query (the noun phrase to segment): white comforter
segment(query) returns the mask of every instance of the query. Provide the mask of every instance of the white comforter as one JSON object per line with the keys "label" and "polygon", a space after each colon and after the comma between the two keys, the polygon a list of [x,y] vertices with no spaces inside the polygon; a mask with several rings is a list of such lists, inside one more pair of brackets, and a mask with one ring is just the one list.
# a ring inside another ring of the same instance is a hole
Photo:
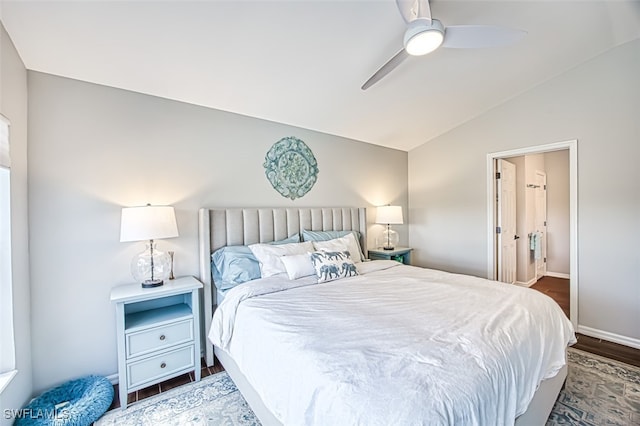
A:
{"label": "white comforter", "polygon": [[243,284],[229,291],[215,313],[209,335],[211,342],[229,353],[274,415],[286,425],[511,425],[516,417],[525,411],[538,385],[543,379],[554,376],[565,363],[565,348],[575,342],[573,327],[557,304],[550,298],[536,291],[468,276],[402,265],[388,260],[360,263],[358,276],[322,284],[309,277],[293,281],[281,277],[272,277]]}

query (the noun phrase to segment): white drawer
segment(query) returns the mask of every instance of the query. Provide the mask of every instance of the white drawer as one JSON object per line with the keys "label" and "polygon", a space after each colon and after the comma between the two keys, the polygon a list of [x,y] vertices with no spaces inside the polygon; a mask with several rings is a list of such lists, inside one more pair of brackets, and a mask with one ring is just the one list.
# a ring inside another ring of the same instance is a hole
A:
{"label": "white drawer", "polygon": [[193,341],[193,319],[186,320],[157,327],[138,332],[130,333],[126,334],[126,358],[128,359],[148,353],[164,349],[179,344]]}
{"label": "white drawer", "polygon": [[128,372],[127,377],[128,382],[126,386],[130,389],[144,384],[148,382],[157,381],[163,377],[184,370],[195,368],[194,350],[194,346],[190,345],[179,349],[165,352],[146,359],[128,364],[127,367]]}

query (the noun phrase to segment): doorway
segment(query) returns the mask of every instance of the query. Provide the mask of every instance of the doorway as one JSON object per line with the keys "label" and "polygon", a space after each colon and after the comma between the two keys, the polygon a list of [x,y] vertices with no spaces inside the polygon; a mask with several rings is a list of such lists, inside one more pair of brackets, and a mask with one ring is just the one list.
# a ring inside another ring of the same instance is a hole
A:
{"label": "doorway", "polygon": [[[578,301],[577,238],[577,140],[562,142],[487,154],[487,215],[488,219],[487,230],[488,253],[487,274],[489,279],[498,279],[497,266],[498,256],[501,251],[496,234],[497,228],[496,226],[499,214],[496,201],[498,195],[495,177],[498,160],[527,155],[542,154],[562,150],[568,150],[569,156],[569,256],[570,319],[577,329],[578,317]],[[540,174],[535,177],[535,185],[542,185],[547,176]],[[547,273],[541,263],[536,263],[536,275]],[[543,202],[542,198],[538,199],[538,192],[535,196],[536,202]]]}

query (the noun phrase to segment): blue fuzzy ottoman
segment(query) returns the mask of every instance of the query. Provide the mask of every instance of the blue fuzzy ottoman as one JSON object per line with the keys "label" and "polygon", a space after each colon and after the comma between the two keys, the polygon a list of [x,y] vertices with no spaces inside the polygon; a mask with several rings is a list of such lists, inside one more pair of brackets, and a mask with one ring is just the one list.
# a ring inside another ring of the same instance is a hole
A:
{"label": "blue fuzzy ottoman", "polygon": [[102,416],[109,408],[113,400],[114,392],[113,387],[109,380],[102,376],[93,375],[70,381],[47,391],[31,401],[22,411],[22,416],[16,419],[13,425],[56,426],[88,426]]}

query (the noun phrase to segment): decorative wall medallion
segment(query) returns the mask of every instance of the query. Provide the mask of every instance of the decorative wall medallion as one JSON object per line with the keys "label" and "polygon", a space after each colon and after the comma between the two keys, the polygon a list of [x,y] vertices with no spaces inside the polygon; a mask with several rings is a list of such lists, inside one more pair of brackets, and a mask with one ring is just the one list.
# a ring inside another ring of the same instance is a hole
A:
{"label": "decorative wall medallion", "polygon": [[265,173],[272,186],[283,196],[292,199],[299,198],[303,196],[312,188],[316,181],[319,170],[317,166],[317,162],[312,152],[306,144],[301,140],[294,137],[287,137],[280,140],[273,145],[266,154],[264,163]]}

